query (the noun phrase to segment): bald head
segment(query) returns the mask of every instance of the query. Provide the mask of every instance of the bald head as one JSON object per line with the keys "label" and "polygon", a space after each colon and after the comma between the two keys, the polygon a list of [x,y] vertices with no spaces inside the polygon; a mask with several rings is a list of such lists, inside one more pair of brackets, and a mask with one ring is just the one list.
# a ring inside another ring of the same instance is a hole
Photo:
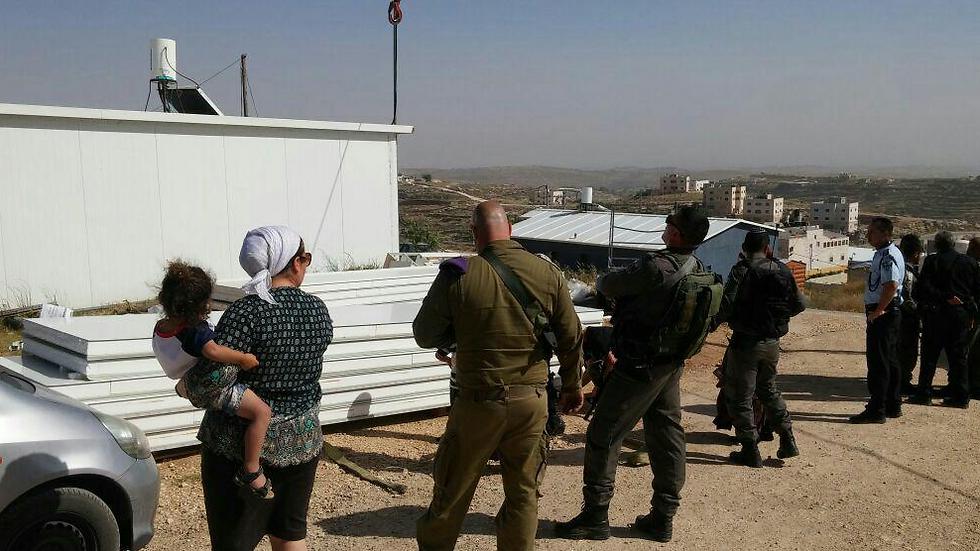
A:
{"label": "bald head", "polygon": [[980,261],[980,237],[973,237],[969,242],[968,247],[967,254],[974,259]]}
{"label": "bald head", "polygon": [[489,200],[481,203],[474,209],[471,226],[476,242],[477,250],[481,251],[489,242],[509,239],[511,234],[511,225],[503,207],[497,200]]}

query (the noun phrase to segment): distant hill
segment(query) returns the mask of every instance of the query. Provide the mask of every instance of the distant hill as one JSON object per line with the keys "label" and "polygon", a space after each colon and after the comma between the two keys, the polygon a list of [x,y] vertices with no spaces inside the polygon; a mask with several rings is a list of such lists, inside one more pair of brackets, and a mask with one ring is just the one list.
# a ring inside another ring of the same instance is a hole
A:
{"label": "distant hill", "polygon": [[818,177],[835,175],[847,171],[859,176],[870,176],[900,178],[944,178],[974,175],[980,171],[962,167],[937,167],[911,166],[873,169],[869,168],[851,169],[816,166],[792,166],[756,167],[727,170],[688,170],[678,167],[655,167],[649,168],[627,167],[598,170],[589,170],[542,166],[505,166],[452,169],[426,168],[405,168],[401,172],[411,175],[431,174],[433,178],[464,183],[497,185],[508,184],[524,187],[547,185],[554,187],[601,187],[612,190],[657,188],[662,175],[669,173],[679,173],[690,174],[693,178],[714,180],[763,174],[773,174]]}
{"label": "distant hill", "polygon": [[[404,174],[414,175],[431,174],[433,178],[458,182],[495,185],[508,184],[524,187],[534,187],[545,185],[556,187],[581,187],[588,186],[612,189],[625,189],[630,188],[641,189],[658,187],[662,174],[678,172],[687,173],[681,169],[673,167],[639,168],[630,167],[601,170],[587,170],[540,166],[513,166],[509,167],[486,167],[459,169],[441,169],[433,168],[403,169]],[[739,174],[733,172],[725,175],[731,176]]]}

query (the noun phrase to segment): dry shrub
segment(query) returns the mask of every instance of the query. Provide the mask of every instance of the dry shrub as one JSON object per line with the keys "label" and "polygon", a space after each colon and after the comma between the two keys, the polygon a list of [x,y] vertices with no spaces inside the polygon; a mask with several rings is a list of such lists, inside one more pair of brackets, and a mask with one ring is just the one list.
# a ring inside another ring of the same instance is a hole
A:
{"label": "dry shrub", "polygon": [[847,283],[840,285],[835,285],[807,283],[804,289],[808,307],[816,309],[851,312],[863,312],[863,296],[865,288],[864,278],[853,274],[849,274]]}

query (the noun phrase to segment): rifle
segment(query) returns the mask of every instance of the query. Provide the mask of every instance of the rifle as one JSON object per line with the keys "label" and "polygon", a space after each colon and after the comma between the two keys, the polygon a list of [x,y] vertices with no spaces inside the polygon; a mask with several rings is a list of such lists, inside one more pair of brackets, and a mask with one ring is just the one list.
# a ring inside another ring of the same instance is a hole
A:
{"label": "rifle", "polygon": [[612,339],[612,327],[587,327],[585,331],[583,342],[583,354],[585,361],[585,370],[595,387],[595,391],[588,410],[584,416],[587,421],[593,414],[604,387],[605,379],[605,360],[611,349]]}

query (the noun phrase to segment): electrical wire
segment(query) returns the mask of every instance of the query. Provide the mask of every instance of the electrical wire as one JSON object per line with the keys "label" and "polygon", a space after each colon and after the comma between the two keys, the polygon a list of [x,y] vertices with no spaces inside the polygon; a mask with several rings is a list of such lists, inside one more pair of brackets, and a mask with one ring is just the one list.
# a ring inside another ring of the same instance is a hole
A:
{"label": "electrical wire", "polygon": [[231,63],[224,68],[207,78],[201,81],[200,86],[218,76],[230,68],[240,63],[240,59],[237,59]]}
{"label": "electrical wire", "polygon": [[201,87],[200,83],[176,69],[169,60],[169,58],[166,54],[167,50],[166,46],[163,50],[163,57],[172,70],[180,76],[192,82],[199,88]]}
{"label": "electrical wire", "polygon": [[251,107],[257,116],[260,114],[256,106],[253,93],[251,84],[250,79],[246,75],[246,88],[252,103],[251,102]]}
{"label": "electrical wire", "polygon": [[144,112],[146,112],[147,111],[149,102],[152,95],[152,91],[153,83],[151,80],[148,87],[148,92],[146,100],[144,107]]}
{"label": "electrical wire", "polygon": [[643,230],[637,229],[618,226],[614,226],[612,228],[626,231],[630,231],[640,233],[651,233],[649,234],[658,233],[662,233],[666,230],[661,229],[659,230]]}

